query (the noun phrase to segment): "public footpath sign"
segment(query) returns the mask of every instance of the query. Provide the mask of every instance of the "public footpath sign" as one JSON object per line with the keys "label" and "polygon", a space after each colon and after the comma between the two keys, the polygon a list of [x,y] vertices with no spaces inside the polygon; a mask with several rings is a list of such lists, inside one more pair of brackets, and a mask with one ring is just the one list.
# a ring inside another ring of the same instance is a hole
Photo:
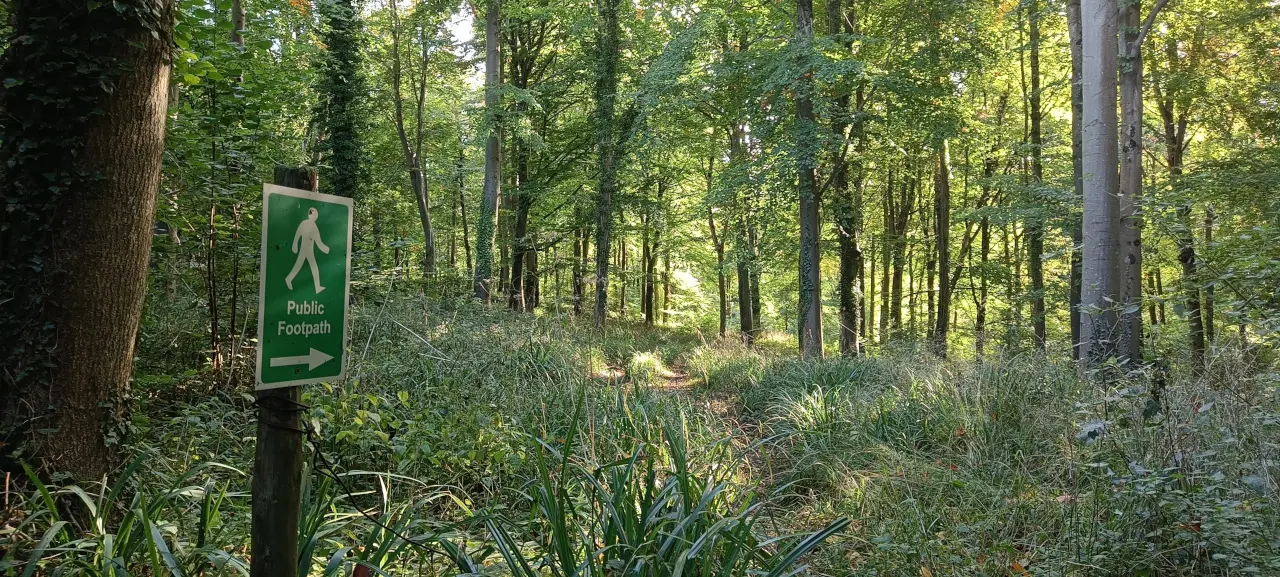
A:
{"label": "public footpath sign", "polygon": [[345,373],[353,210],[352,199],[266,184],[264,188],[258,328],[257,389],[261,390],[342,379]]}

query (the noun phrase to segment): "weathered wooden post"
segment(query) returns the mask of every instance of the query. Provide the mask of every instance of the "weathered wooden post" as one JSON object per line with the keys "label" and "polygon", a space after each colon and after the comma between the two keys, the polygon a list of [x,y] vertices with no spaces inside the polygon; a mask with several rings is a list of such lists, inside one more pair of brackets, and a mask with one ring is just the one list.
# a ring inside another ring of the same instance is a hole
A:
{"label": "weathered wooden post", "polygon": [[[298,577],[298,539],[303,457],[302,448],[304,433],[302,427],[301,386],[290,386],[257,391],[258,415],[257,440],[251,491],[251,577]],[[315,169],[276,166],[273,182],[281,186],[312,191],[318,191],[318,178]]]}

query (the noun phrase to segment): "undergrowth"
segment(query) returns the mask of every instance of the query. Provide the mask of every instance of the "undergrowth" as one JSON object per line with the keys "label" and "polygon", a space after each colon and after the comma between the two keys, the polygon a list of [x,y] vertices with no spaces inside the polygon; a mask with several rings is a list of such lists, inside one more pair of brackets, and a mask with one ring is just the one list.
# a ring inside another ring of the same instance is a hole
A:
{"label": "undergrowth", "polygon": [[[1079,379],[1072,364],[1030,355],[996,354],[981,361],[941,361],[906,343],[885,346],[867,359],[795,360],[787,335],[765,335],[754,349],[692,332],[616,324],[600,332],[572,319],[484,310],[465,300],[427,301],[407,290],[364,296],[354,310],[348,381],[306,388],[307,419],[317,434],[307,470],[300,544],[302,575],[347,575],[359,564],[380,575],[675,575],[780,576],[799,571],[829,575],[1280,575],[1275,453],[1280,436],[1276,372],[1257,350],[1223,343],[1202,375],[1150,368],[1105,385]],[[231,575],[246,574],[254,423],[244,361],[227,362],[224,371],[196,370],[204,337],[179,304],[149,305],[134,390],[130,464],[106,483],[56,486],[33,476],[17,481],[0,524],[0,575]]]}

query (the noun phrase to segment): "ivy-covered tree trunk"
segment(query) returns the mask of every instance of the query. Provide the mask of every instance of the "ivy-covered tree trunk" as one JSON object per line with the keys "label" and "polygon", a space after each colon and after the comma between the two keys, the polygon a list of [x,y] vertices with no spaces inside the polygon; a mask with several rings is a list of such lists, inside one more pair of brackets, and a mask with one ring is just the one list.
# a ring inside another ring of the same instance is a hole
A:
{"label": "ivy-covered tree trunk", "polygon": [[10,4],[14,35],[0,65],[5,84],[0,100],[0,190],[6,207],[0,229],[0,391],[0,436],[7,454],[24,443],[23,458],[36,458],[44,472],[66,471],[78,479],[97,481],[115,465],[144,294],[164,140],[174,8],[172,0],[120,0],[112,4],[80,0],[18,0]]}
{"label": "ivy-covered tree trunk", "polygon": [[796,113],[796,159],[800,210],[799,291],[799,350],[805,358],[821,358],[823,354],[820,232],[820,200],[815,171],[815,118],[812,99],[813,93],[812,71],[808,63],[813,41],[813,11],[812,0],[797,0],[797,8],[795,32],[801,71],[795,87]]}
{"label": "ivy-covered tree trunk", "polygon": [[323,67],[321,93],[321,115],[326,139],[323,147],[327,156],[321,162],[321,192],[360,199],[360,187],[367,179],[361,138],[364,119],[363,102],[368,98],[362,72],[359,13],[355,8],[352,0],[327,0],[319,3],[324,29],[323,39],[327,50]]}
{"label": "ivy-covered tree trunk", "polygon": [[618,184],[618,145],[614,128],[620,54],[618,12],[621,0],[596,0],[597,17],[596,74],[594,93],[597,140],[598,198],[596,214],[596,270],[595,287],[596,297],[594,323],[597,328],[603,327],[607,315],[610,245],[613,220],[613,198]]}
{"label": "ivy-covered tree trunk", "polygon": [[476,226],[476,258],[474,272],[474,292],[476,297],[486,304],[491,303],[494,262],[495,234],[498,224],[498,207],[501,190],[501,146],[502,134],[499,119],[501,100],[499,89],[502,67],[500,27],[502,0],[489,0],[486,12],[485,27],[486,56],[485,63],[485,89],[484,104],[490,126],[485,145],[484,159],[485,163],[482,202]]}

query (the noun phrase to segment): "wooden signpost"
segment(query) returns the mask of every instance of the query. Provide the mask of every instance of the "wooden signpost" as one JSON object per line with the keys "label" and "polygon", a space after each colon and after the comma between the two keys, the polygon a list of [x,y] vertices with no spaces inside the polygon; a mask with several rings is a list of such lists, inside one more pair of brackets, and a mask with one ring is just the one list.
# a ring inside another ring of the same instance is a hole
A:
{"label": "wooden signpost", "polygon": [[264,186],[258,339],[258,365],[256,369],[258,417],[257,440],[251,490],[251,577],[298,577],[298,541],[304,437],[300,384],[341,379],[345,372],[346,327],[351,247],[352,199],[319,194],[315,169],[279,167],[275,168],[274,185]]}

